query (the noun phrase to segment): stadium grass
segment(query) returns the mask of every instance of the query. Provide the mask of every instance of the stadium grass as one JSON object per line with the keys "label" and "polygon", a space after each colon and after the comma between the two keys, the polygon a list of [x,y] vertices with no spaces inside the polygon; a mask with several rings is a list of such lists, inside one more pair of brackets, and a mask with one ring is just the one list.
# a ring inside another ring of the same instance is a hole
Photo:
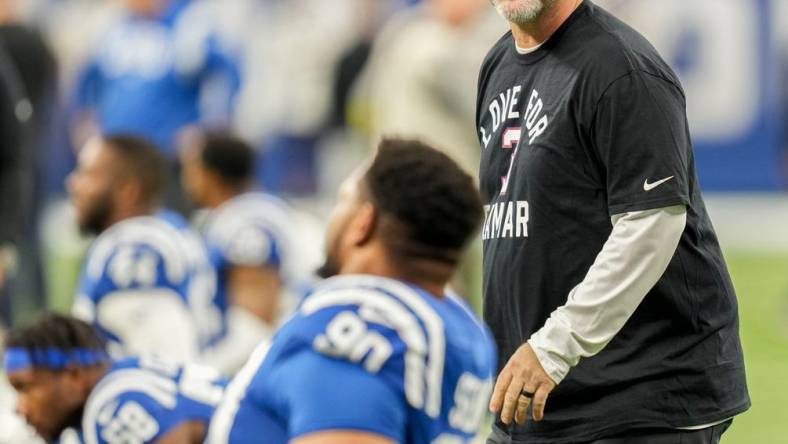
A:
{"label": "stadium grass", "polygon": [[[740,306],[741,332],[747,369],[749,389],[753,405],[749,411],[738,417],[723,439],[724,444],[776,443],[785,442],[785,424],[788,417],[788,254],[765,254],[757,252],[727,251],[726,258],[737,292]],[[56,282],[50,282],[50,288],[55,290],[50,302],[54,308],[62,310],[69,306],[79,264],[72,259],[49,265],[58,270]]]}
{"label": "stadium grass", "polygon": [[785,427],[788,418],[788,255],[773,255],[744,252],[728,252],[726,258],[737,291],[740,307],[741,330],[752,408],[735,419],[733,425],[724,436],[723,444],[775,443],[786,442]]}

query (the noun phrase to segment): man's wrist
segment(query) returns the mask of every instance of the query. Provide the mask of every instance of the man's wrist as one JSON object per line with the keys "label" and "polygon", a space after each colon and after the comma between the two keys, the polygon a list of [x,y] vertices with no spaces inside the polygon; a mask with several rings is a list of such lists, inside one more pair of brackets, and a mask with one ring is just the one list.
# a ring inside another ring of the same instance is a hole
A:
{"label": "man's wrist", "polygon": [[572,329],[567,320],[563,318],[561,311],[557,310],[548,319],[542,328],[532,334],[528,341],[544,369],[557,384],[564,379],[572,367],[578,363],[579,355],[573,352],[575,343]]}
{"label": "man's wrist", "polygon": [[568,373],[571,367],[563,360],[557,357],[550,351],[549,347],[544,347],[537,337],[533,336],[527,342],[531,347],[545,372],[547,373],[556,385],[562,381]]}

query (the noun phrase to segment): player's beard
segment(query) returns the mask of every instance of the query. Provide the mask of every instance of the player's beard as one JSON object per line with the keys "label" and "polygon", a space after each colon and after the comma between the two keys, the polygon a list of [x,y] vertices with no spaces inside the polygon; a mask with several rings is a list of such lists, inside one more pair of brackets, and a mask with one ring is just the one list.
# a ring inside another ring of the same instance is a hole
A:
{"label": "player's beard", "polygon": [[326,258],[324,263],[316,272],[319,277],[326,279],[340,274],[342,267],[340,256],[340,249],[344,235],[350,221],[349,217],[336,217],[336,215],[332,215],[332,220],[329,222],[326,235]]}
{"label": "player's beard", "polygon": [[83,405],[71,412],[69,414],[65,419],[64,427],[63,427],[61,432],[69,428],[76,430],[81,429],[82,424],[82,420],[84,413],[84,403]]}
{"label": "player's beard", "polygon": [[341,267],[337,252],[338,252],[339,242],[341,235],[337,235],[332,239],[327,239],[327,244],[326,257],[325,261],[321,267],[319,267],[316,273],[320,278],[325,279],[338,275],[340,273]]}
{"label": "player's beard", "polygon": [[331,258],[327,258],[323,265],[318,268],[316,272],[317,276],[323,279],[327,279],[335,276],[339,274],[339,269],[338,265],[334,262],[329,259]]}
{"label": "player's beard", "polygon": [[520,25],[525,25],[533,22],[537,19],[550,7],[554,4],[556,0],[490,0],[500,15],[505,18],[508,22]]}
{"label": "player's beard", "polygon": [[107,228],[110,215],[112,211],[112,201],[111,190],[108,190],[98,197],[87,210],[87,212],[80,222],[79,228],[81,233],[88,235],[98,235]]}
{"label": "player's beard", "polygon": [[82,419],[84,412],[84,404],[70,411],[65,411],[62,415],[52,427],[45,430],[40,429],[36,429],[37,434],[47,443],[50,444],[58,443],[60,437],[65,430],[70,428],[76,430],[80,430],[82,423]]}

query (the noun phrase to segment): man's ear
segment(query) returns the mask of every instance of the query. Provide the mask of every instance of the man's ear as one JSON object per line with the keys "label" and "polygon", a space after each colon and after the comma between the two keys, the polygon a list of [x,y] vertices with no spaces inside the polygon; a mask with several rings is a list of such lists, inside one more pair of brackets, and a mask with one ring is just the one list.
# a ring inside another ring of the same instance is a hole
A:
{"label": "man's ear", "polygon": [[128,180],[124,180],[117,184],[117,187],[115,192],[118,202],[130,203],[139,202],[142,197],[142,185],[139,180],[129,179]]}
{"label": "man's ear", "polygon": [[89,392],[86,381],[87,381],[82,370],[76,367],[68,367],[61,371],[60,378],[60,384],[65,390],[72,393],[76,392],[82,394]]}
{"label": "man's ear", "polygon": [[353,219],[349,231],[350,242],[355,246],[361,246],[370,241],[374,234],[378,220],[379,215],[377,210],[370,202],[364,202],[360,207]]}
{"label": "man's ear", "polygon": [[198,168],[204,186],[208,189],[215,189],[218,187],[222,186],[223,180],[220,174],[215,171],[205,167],[205,166],[201,164]]}

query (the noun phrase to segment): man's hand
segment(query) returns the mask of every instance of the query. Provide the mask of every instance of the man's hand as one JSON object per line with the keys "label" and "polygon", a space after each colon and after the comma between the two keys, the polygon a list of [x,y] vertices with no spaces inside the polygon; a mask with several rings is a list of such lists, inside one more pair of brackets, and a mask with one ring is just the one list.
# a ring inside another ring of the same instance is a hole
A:
{"label": "man's hand", "polygon": [[494,413],[500,412],[500,418],[504,424],[511,424],[512,418],[519,424],[525,423],[528,407],[532,404],[532,413],[534,421],[541,421],[544,416],[544,409],[548,395],[555,388],[556,384],[546,373],[530,345],[526,343],[518,348],[509,360],[498,376],[490,404],[490,410]]}

